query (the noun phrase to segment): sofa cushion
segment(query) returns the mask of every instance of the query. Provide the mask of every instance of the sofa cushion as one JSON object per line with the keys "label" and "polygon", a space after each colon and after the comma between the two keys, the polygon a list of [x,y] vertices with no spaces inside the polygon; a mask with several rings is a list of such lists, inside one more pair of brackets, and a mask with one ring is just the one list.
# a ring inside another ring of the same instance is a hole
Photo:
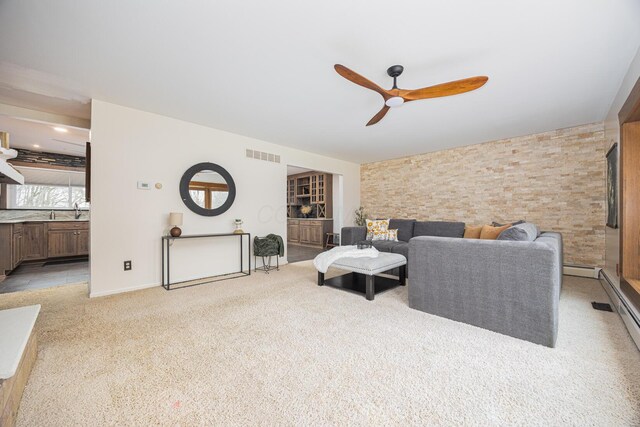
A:
{"label": "sofa cushion", "polygon": [[389,229],[398,229],[398,240],[402,241],[407,242],[413,237],[413,233],[414,223],[417,221],[414,219],[391,219],[389,223]]}
{"label": "sofa cushion", "polygon": [[537,225],[533,224],[529,222],[524,222],[521,224],[517,224],[512,227],[517,228],[526,232],[530,242],[532,242],[537,239],[540,234],[540,230]]}
{"label": "sofa cushion", "polygon": [[400,242],[391,248],[391,252],[394,253],[400,254],[404,256],[408,259],[409,257],[409,243],[405,242]]}
{"label": "sofa cushion", "polygon": [[495,227],[488,225],[483,225],[481,232],[480,239],[496,240],[503,231],[511,227],[512,225],[508,224],[501,227]]}
{"label": "sofa cushion", "polygon": [[463,238],[465,227],[465,223],[459,222],[431,221],[416,221],[414,225],[413,237],[423,236],[446,237],[452,237]]}
{"label": "sofa cushion", "polygon": [[475,239],[479,239],[480,237],[481,231],[483,226],[466,226],[465,229],[463,238]]}
{"label": "sofa cushion", "polygon": [[401,243],[396,241],[380,240],[375,240],[371,242],[373,247],[382,252],[392,252],[392,248],[397,245]]}
{"label": "sofa cushion", "polygon": [[511,241],[530,241],[529,236],[525,230],[512,226],[501,232],[496,240]]}

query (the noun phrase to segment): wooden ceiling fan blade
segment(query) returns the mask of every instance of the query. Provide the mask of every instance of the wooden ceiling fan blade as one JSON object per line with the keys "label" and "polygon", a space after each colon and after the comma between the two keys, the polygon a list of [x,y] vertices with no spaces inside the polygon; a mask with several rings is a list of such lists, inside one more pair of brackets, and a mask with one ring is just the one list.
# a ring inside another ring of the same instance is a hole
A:
{"label": "wooden ceiling fan blade", "polygon": [[384,105],[382,109],[365,125],[369,126],[377,123],[386,115],[390,108],[389,106],[385,105]]}
{"label": "wooden ceiling fan blade", "polygon": [[335,64],[334,68],[336,72],[346,79],[356,84],[374,91],[382,95],[385,100],[391,97],[385,90],[376,84],[355,72],[344,66],[340,64]]}
{"label": "wooden ceiling fan blade", "polygon": [[407,101],[411,101],[423,99],[442,97],[455,95],[475,90],[483,86],[488,81],[488,77],[484,76],[473,77],[436,85],[420,89],[412,90],[400,90],[399,95]]}

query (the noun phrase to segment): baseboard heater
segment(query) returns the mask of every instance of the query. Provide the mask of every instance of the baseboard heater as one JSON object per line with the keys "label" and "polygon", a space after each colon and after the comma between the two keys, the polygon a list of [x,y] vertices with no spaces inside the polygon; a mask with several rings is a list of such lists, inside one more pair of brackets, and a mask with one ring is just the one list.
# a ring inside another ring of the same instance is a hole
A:
{"label": "baseboard heater", "polygon": [[612,301],[628,330],[630,335],[640,351],[640,320],[629,306],[626,300],[619,290],[611,281],[604,270],[603,271],[599,278],[604,279],[604,285],[600,279],[601,285],[602,285]]}
{"label": "baseboard heater", "polygon": [[571,265],[563,265],[563,274],[573,276],[584,277],[598,279],[600,275],[601,268]]}

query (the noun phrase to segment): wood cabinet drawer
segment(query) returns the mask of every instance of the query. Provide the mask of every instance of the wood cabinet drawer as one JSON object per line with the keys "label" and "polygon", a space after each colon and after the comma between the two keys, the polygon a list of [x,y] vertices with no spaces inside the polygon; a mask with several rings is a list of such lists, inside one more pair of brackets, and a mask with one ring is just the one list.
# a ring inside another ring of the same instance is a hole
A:
{"label": "wood cabinet drawer", "polygon": [[301,221],[301,226],[321,226],[323,225],[323,221],[309,220],[303,220],[305,221]]}
{"label": "wood cabinet drawer", "polygon": [[48,230],[89,230],[89,224],[87,221],[75,222],[68,222],[51,222],[47,223],[48,227]]}
{"label": "wood cabinet drawer", "polygon": [[288,221],[288,225],[299,225],[300,221],[298,220],[289,219]]}

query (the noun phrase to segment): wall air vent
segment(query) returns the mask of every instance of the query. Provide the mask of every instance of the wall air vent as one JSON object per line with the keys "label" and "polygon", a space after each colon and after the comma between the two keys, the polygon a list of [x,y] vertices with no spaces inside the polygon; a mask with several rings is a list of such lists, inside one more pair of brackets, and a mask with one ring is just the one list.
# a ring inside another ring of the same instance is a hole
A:
{"label": "wall air vent", "polygon": [[277,163],[280,163],[280,155],[275,155],[275,154],[258,151],[259,150],[246,149],[246,157],[248,158],[266,161]]}

